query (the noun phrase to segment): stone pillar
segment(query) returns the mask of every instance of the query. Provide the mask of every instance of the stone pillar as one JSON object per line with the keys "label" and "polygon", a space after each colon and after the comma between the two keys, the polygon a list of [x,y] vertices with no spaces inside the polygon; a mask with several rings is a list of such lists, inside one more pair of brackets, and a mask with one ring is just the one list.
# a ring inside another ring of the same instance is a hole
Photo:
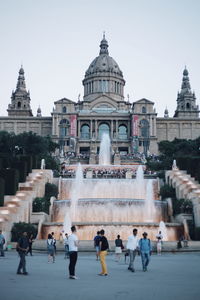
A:
{"label": "stone pillar", "polygon": [[78,120],[78,138],[80,138],[80,120]]}
{"label": "stone pillar", "polygon": [[113,140],[113,120],[111,120],[111,140]]}
{"label": "stone pillar", "polygon": [[98,135],[98,130],[97,125],[98,127],[97,122],[97,120],[95,120],[95,138],[97,141]]}
{"label": "stone pillar", "polygon": [[116,120],[116,139],[118,139],[118,120]]}
{"label": "stone pillar", "polygon": [[90,138],[92,141],[92,128],[93,130],[92,126],[93,128],[92,123],[92,118],[90,121]]}

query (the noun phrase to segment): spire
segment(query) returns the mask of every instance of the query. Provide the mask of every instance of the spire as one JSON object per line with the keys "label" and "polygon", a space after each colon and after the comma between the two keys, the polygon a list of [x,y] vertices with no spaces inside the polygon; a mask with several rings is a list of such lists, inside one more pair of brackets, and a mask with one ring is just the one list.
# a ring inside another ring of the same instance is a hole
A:
{"label": "spire", "polygon": [[103,33],[103,38],[100,44],[100,54],[99,52],[100,55],[103,54],[109,55],[108,48],[109,47],[108,44],[107,40],[105,38],[105,30]]}
{"label": "spire", "polygon": [[37,110],[37,117],[42,117],[42,115],[40,105]]}
{"label": "spire", "polygon": [[24,74],[24,70],[22,64],[19,72],[16,88],[16,90],[12,92],[11,99],[11,104],[8,105],[8,109],[7,109],[9,117],[10,116],[33,116],[30,104],[31,98],[30,100],[30,95],[29,90],[27,93],[26,87]]}
{"label": "spire", "polygon": [[185,65],[185,68],[183,72],[183,77],[182,81],[181,90],[180,94],[191,94],[191,88],[189,80],[189,73]]}
{"label": "spire", "polygon": [[16,88],[17,92],[18,90],[25,91],[26,91],[26,87],[24,74],[24,70],[22,64],[21,67],[19,71],[19,74]]}

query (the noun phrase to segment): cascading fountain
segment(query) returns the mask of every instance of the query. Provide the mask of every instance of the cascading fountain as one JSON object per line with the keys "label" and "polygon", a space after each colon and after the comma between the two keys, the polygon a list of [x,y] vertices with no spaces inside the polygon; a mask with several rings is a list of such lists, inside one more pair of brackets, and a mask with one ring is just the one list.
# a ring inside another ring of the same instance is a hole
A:
{"label": "cascading fountain", "polygon": [[99,164],[104,166],[105,165],[110,165],[111,155],[111,150],[110,152],[111,147],[110,138],[108,133],[104,133],[103,132],[101,141],[100,145],[99,160]]}
{"label": "cascading fountain", "polygon": [[[145,179],[142,165],[138,167],[135,179],[101,178],[90,178],[83,179],[82,169],[80,163],[76,170],[76,179],[62,179],[61,192],[60,191],[61,199],[54,202],[52,221],[51,225],[44,224],[43,229],[43,236],[46,236],[48,232],[54,231],[57,235],[62,231],[64,225],[64,232],[70,232],[71,224],[75,224],[78,229],[79,240],[92,240],[98,229],[105,228],[107,239],[114,240],[119,233],[123,239],[127,239],[134,227],[138,228],[139,237],[145,231],[147,231],[151,239],[155,240],[159,229],[159,222],[163,221],[167,222],[167,202],[159,200],[158,192],[158,181],[155,179]],[[100,152],[102,157],[99,160],[103,168],[110,163],[110,140],[108,135],[103,135]],[[177,232],[180,225],[175,224],[165,223],[167,240],[177,240]],[[161,230],[164,235],[163,227]]]}

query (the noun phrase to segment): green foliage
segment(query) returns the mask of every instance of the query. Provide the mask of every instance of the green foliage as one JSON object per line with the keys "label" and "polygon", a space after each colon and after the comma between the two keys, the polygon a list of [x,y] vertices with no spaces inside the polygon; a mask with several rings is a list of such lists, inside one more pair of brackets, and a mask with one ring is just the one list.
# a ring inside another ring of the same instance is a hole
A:
{"label": "green foliage", "polygon": [[195,240],[198,240],[199,242],[200,238],[200,227],[196,227],[195,230]]}
{"label": "green foliage", "polygon": [[17,242],[21,236],[22,236],[23,232],[27,232],[29,237],[32,233],[34,238],[35,238],[37,234],[37,227],[30,223],[20,222],[18,223],[14,223],[12,228],[11,231],[11,241],[13,242]]}
{"label": "green foliage", "polygon": [[33,207],[33,212],[44,212],[48,214],[49,214],[50,198],[53,196],[57,198],[58,193],[58,189],[56,185],[48,183],[46,183],[45,188],[45,194],[43,198],[36,198],[34,199],[32,209]]}
{"label": "green foliage", "polygon": [[49,199],[53,196],[57,198],[58,192],[58,188],[55,184],[47,183],[46,182],[45,189],[45,197],[47,197]]}
{"label": "green foliage", "polygon": [[5,181],[5,195],[15,195],[18,188],[19,178],[19,174],[18,170],[14,169],[1,169],[0,172],[0,177],[4,179]]}
{"label": "green foliage", "polygon": [[0,206],[4,206],[4,202],[5,188],[5,180],[4,179],[0,177]]}
{"label": "green foliage", "polygon": [[18,170],[19,172],[19,182],[24,182],[26,181],[26,177],[28,173],[27,170],[27,162],[25,161],[20,161],[16,160],[16,161],[12,163],[12,168],[14,168]]}
{"label": "green foliage", "polygon": [[173,205],[173,209],[174,215],[176,215],[182,213],[187,213],[191,214],[193,209],[193,206],[191,201],[190,200],[180,199],[173,198],[172,201]]}
{"label": "green foliage", "polygon": [[164,185],[160,188],[160,196],[162,197],[162,201],[163,200],[167,198],[174,198],[176,197],[175,193],[175,189],[172,187],[166,184]]}
{"label": "green foliage", "polygon": [[32,205],[33,212],[44,212],[48,214],[49,214],[49,207],[50,203],[46,197],[42,197],[44,198],[35,198]]}
{"label": "green foliage", "polygon": [[15,162],[18,157],[24,155],[21,159],[27,161],[27,172],[31,172],[32,168],[40,168],[41,159],[44,158],[46,163],[46,168],[57,170],[59,169],[59,162],[54,159],[51,155],[55,150],[58,146],[58,144],[54,143],[49,136],[45,137],[42,137],[32,132],[26,132],[16,135],[13,133],[9,133],[5,131],[0,131],[0,158],[3,157],[1,161],[3,168],[10,168],[14,161]]}

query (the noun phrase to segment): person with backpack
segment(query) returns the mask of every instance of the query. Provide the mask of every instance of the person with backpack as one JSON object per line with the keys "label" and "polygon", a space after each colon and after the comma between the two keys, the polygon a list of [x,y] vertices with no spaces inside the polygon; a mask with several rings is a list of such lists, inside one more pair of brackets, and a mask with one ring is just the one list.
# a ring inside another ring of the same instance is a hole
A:
{"label": "person with backpack", "polygon": [[27,232],[23,232],[22,237],[20,237],[17,243],[16,248],[17,251],[20,257],[20,261],[17,270],[17,274],[19,275],[23,274],[24,275],[28,275],[28,272],[26,270],[26,255],[29,249],[29,242],[27,234]]}
{"label": "person with backpack", "polygon": [[48,234],[47,245],[48,259],[48,263],[52,262],[53,264],[55,261],[55,250],[54,243],[54,239],[51,234]]}
{"label": "person with backpack", "polygon": [[120,262],[120,258],[121,258],[122,251],[124,248],[123,243],[121,238],[120,240],[120,235],[117,235],[117,239],[115,239],[115,260],[116,262]]}
{"label": "person with backpack", "polygon": [[149,263],[151,254],[152,252],[152,248],[150,239],[147,238],[148,235],[145,231],[143,234],[143,239],[142,237],[139,241],[139,248],[141,256],[142,264],[144,273],[146,270],[147,272],[147,267]]}
{"label": "person with backpack", "polygon": [[96,252],[96,259],[98,262],[100,247],[99,249],[100,238],[101,240],[100,231],[97,231],[97,234],[94,238],[94,245]]}
{"label": "person with backpack", "polygon": [[100,231],[100,235],[101,237],[99,245],[100,251],[99,253],[100,259],[102,270],[100,274],[98,275],[102,276],[106,276],[108,275],[107,271],[106,258],[107,252],[109,248],[109,246],[107,238],[104,236],[105,232],[103,229]]}
{"label": "person with backpack", "polygon": [[4,249],[5,239],[3,233],[2,235],[2,230],[0,230],[0,252],[2,257],[6,256],[5,255],[4,253]]}

